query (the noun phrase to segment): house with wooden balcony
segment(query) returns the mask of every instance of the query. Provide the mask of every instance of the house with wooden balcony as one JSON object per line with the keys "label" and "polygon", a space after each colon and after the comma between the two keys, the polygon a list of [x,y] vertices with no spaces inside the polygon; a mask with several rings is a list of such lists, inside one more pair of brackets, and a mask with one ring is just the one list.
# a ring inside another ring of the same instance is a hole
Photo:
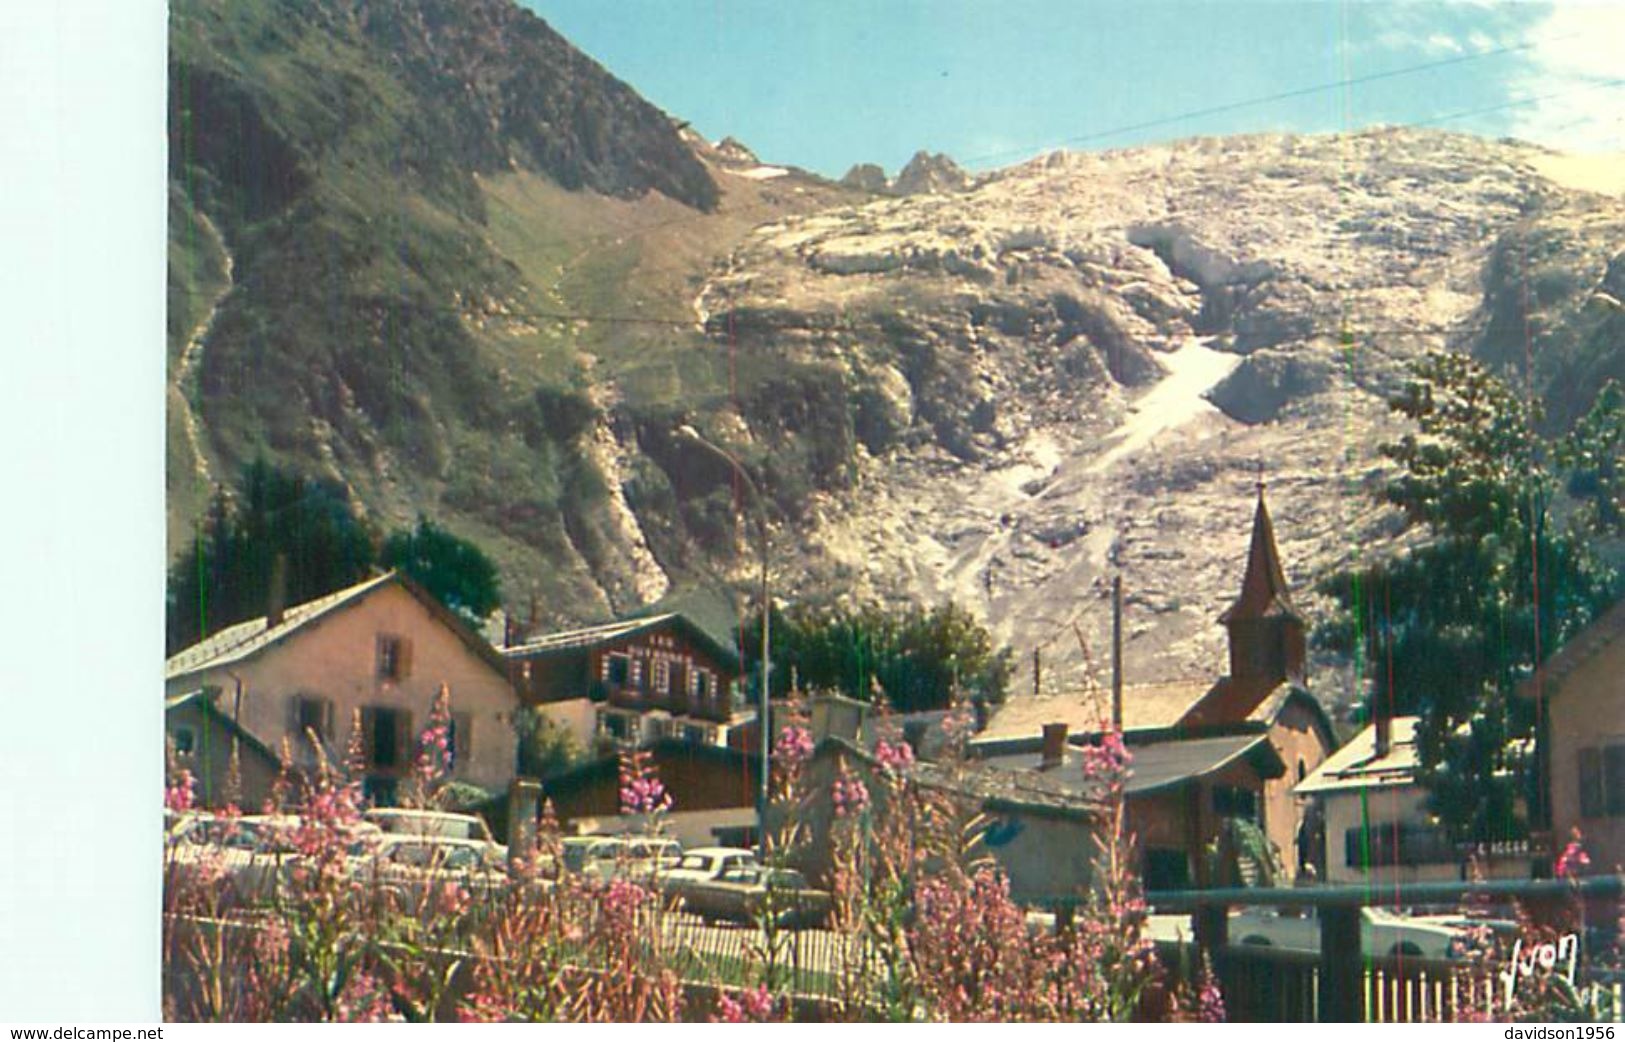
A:
{"label": "house with wooden balcony", "polygon": [[589,749],[601,738],[640,747],[665,740],[725,748],[738,744],[734,735],[755,721],[755,711],[742,705],[739,656],[680,613],[667,613],[517,639],[500,649],[521,702],[539,708]]}

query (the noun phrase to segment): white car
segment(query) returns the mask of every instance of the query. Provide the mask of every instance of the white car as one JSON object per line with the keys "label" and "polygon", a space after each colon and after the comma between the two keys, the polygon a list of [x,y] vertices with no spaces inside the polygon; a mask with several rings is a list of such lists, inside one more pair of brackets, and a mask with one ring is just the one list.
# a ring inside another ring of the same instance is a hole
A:
{"label": "white car", "polygon": [[688,850],[675,866],[664,871],[661,877],[661,886],[669,892],[681,893],[694,884],[707,883],[718,879],[726,872],[736,869],[759,867],[755,853],[744,848],[724,847],[707,847]]}
{"label": "white car", "polygon": [[[1401,956],[1446,959],[1454,957],[1454,943],[1464,935],[1458,927],[1403,915],[1384,908],[1361,908],[1362,952],[1368,956]],[[1232,947],[1275,948],[1294,952],[1320,952],[1320,924],[1315,908],[1279,909],[1272,907],[1251,907],[1230,913],[1227,933]],[[1193,941],[1190,916],[1159,914],[1147,917],[1147,935],[1158,942]]]}
{"label": "white car", "polygon": [[508,883],[504,858],[495,853],[502,848],[483,840],[435,836],[415,836],[396,833],[383,835],[374,852],[356,867],[357,875],[380,892],[397,894],[403,901],[420,902],[433,888],[446,881],[456,882],[476,897],[499,893]]}
{"label": "white car", "polygon": [[647,881],[667,874],[680,863],[684,855],[681,845],[674,840],[658,837],[631,836],[621,838],[613,846],[596,848],[582,868],[585,875],[600,879],[622,878],[640,881]]}
{"label": "white car", "polygon": [[429,837],[478,840],[494,844],[494,838],[485,820],[477,815],[393,807],[383,808],[370,808],[363,812],[364,820],[373,823],[387,833]]}

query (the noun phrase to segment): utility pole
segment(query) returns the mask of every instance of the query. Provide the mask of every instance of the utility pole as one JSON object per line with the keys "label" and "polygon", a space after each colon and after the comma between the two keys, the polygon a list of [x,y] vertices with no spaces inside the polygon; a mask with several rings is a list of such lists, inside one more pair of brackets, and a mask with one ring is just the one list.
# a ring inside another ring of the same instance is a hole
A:
{"label": "utility pole", "polygon": [[770,656],[771,606],[769,580],[769,539],[766,515],[766,505],[759,487],[741,462],[731,454],[703,437],[692,425],[684,424],[673,431],[677,436],[703,448],[727,463],[751,493],[756,509],[760,563],[760,606],[762,615],[761,632],[758,726],[760,743],[760,775],[757,795],[758,857],[764,864],[767,859],[767,816],[769,801],[771,734],[770,719]]}
{"label": "utility pole", "polygon": [[1122,624],[1122,580],[1120,572],[1113,580],[1112,680],[1112,724],[1114,729],[1120,732],[1123,727],[1124,706],[1123,699]]}

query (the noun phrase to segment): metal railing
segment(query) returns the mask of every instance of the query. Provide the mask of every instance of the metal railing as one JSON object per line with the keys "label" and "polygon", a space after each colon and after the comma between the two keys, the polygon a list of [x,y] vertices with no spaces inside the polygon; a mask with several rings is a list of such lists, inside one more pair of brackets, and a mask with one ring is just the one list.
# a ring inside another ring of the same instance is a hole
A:
{"label": "metal railing", "polygon": [[[1519,902],[1527,908],[1549,908],[1566,901],[1604,901],[1625,896],[1625,875],[1600,875],[1576,880],[1445,882],[1371,886],[1227,889],[1149,893],[1146,902],[1159,912],[1191,914],[1195,943],[1219,975],[1230,1011],[1251,1019],[1341,1022],[1455,1019],[1469,1011],[1492,1018],[1508,1013],[1503,989],[1491,971],[1474,977],[1461,962],[1393,954],[1377,957],[1363,951],[1361,909],[1372,907],[1459,906],[1470,899],[1500,903]],[[1248,949],[1231,945],[1228,934],[1231,908],[1313,909],[1319,924],[1319,953]],[[1621,981],[1591,980],[1580,985],[1580,992],[1616,1020],[1621,1019]],[[1045,902],[1060,911],[1074,905],[1074,900]]]}

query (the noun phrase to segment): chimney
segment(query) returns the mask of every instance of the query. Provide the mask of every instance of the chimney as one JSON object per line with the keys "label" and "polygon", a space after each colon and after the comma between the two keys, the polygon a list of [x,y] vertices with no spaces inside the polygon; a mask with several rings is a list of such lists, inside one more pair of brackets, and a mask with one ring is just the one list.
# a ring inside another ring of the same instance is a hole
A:
{"label": "chimney", "polygon": [[278,552],[273,559],[269,585],[267,616],[267,629],[278,626],[283,620],[286,603],[286,555]]}
{"label": "chimney", "polygon": [[1068,733],[1068,725],[1064,722],[1045,724],[1043,729],[1041,770],[1049,770],[1060,766],[1063,762]]}
{"label": "chimney", "polygon": [[867,721],[869,704],[836,695],[822,695],[813,699],[810,706],[811,724],[810,730],[815,743],[821,742],[825,737],[836,737],[855,742],[861,741]]}
{"label": "chimney", "polygon": [[1380,698],[1374,698],[1374,759],[1381,759],[1390,753],[1392,741],[1392,722],[1390,710],[1385,700]]}

